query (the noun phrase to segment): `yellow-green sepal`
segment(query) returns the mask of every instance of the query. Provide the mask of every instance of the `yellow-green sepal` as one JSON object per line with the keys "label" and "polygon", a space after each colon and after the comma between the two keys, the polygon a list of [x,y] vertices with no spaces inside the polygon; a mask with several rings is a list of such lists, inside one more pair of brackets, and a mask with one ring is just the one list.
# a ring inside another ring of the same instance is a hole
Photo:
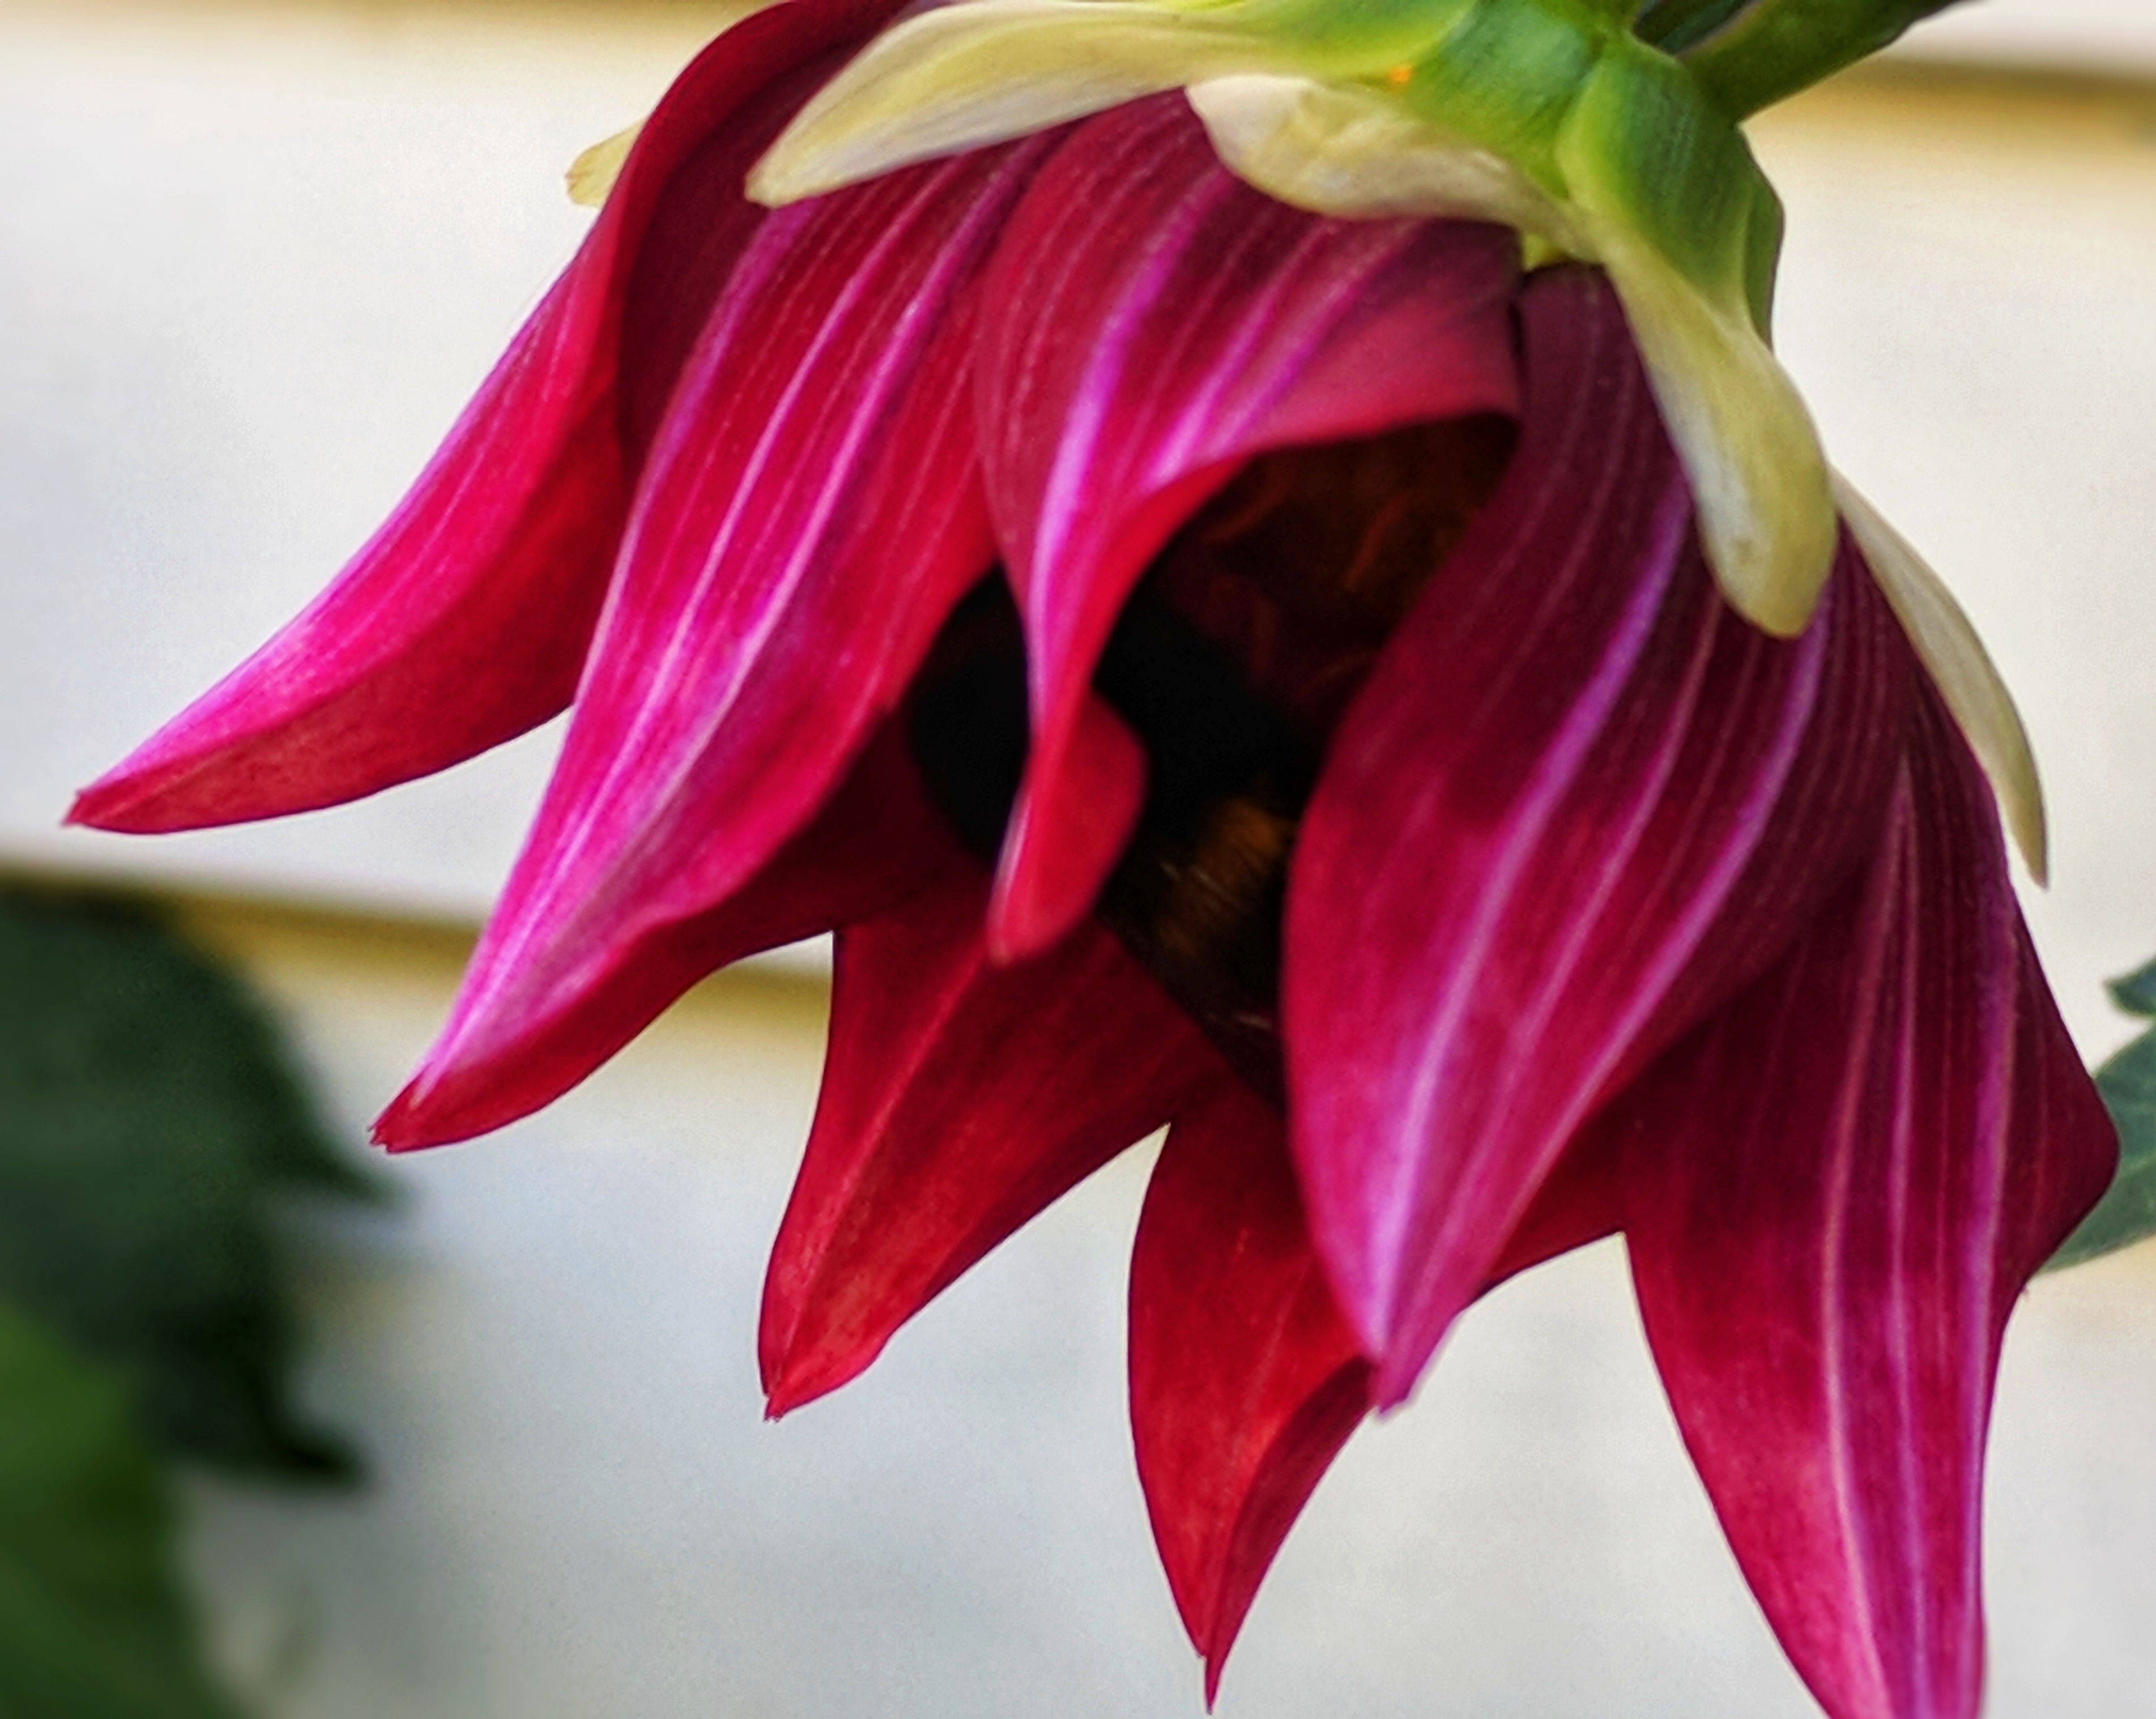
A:
{"label": "yellow-green sepal", "polygon": [[1837,519],[1827,463],[1803,398],[1768,344],[1772,280],[1782,232],[1779,205],[1738,131],[1702,94],[1681,66],[1630,40],[1607,52],[1587,80],[1559,136],[1557,152],[1585,257],[1604,266],[1625,306],[1666,423],[1693,485],[1707,554],[1731,603],[1764,630],[1786,637],[1808,623],[1834,559]]}

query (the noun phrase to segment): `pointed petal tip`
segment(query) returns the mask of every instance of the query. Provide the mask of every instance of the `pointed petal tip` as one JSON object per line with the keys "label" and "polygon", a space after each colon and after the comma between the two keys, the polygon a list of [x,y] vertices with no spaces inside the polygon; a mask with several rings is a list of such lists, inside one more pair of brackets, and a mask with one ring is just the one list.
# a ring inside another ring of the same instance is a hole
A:
{"label": "pointed petal tip", "polygon": [[1086,695],[1065,735],[1043,742],[1030,762],[999,860],[988,909],[986,941],[990,959],[1002,966],[1041,954],[1070,934],[1088,915],[1141,817],[1147,790],[1147,763],[1143,747],[1118,716],[1095,695]]}
{"label": "pointed petal tip", "polygon": [[460,1064],[446,1034],[428,1054],[421,1065],[370,1125],[371,1142],[398,1154],[468,1141],[494,1131],[514,1117],[488,1113],[493,1084],[485,1079],[485,1064],[478,1065],[482,1078],[474,1080],[472,1064]]}
{"label": "pointed petal tip", "polygon": [[986,917],[984,937],[988,959],[998,967],[1010,967],[1046,952],[1073,929],[1084,916],[1087,903],[1059,900],[1040,886],[1040,867],[1008,864],[998,869]]}
{"label": "pointed petal tip", "polygon": [[790,1347],[783,1356],[764,1368],[765,1419],[773,1423],[841,1388],[863,1373],[881,1351],[881,1343],[866,1356],[834,1362],[829,1356],[804,1355]]}
{"label": "pointed petal tip", "polygon": [[369,1127],[369,1142],[394,1153],[433,1142],[423,1139],[413,1125],[413,1116],[418,1106],[415,1081],[408,1083],[376,1117]]}
{"label": "pointed petal tip", "polygon": [[812,1398],[787,1388],[784,1382],[766,1385],[762,1418],[767,1424],[775,1424],[789,1415]]}
{"label": "pointed petal tip", "polygon": [[[1409,1406],[1421,1382],[1435,1362],[1441,1343],[1423,1345],[1397,1328],[1374,1339],[1366,1333],[1358,1336],[1365,1356],[1368,1357],[1368,1392],[1371,1412],[1379,1419],[1389,1419]],[[1445,1330],[1449,1337],[1451,1321],[1448,1321]],[[1350,1316],[1351,1329],[1358,1322]]]}
{"label": "pointed petal tip", "polygon": [[394,1155],[456,1143],[486,1131],[480,1129],[459,1129],[432,1111],[429,1103],[435,1089],[423,1070],[403,1088],[374,1120],[369,1129],[369,1142]]}
{"label": "pointed petal tip", "polygon": [[153,773],[134,767],[139,752],[77,793],[62,820],[63,826],[99,829],[110,833],[137,834],[168,834],[220,822],[215,816],[159,810],[161,798]]}

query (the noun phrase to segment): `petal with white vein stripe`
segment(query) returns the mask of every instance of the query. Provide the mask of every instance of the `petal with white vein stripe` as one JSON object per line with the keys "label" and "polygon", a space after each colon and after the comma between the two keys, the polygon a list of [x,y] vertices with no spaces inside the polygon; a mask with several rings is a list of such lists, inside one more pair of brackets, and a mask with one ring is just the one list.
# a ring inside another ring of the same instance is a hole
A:
{"label": "petal with white vein stripe", "polygon": [[1247,460],[1265,449],[1371,435],[1405,424],[1514,410],[1518,394],[1511,308],[1517,280],[1514,244],[1500,228],[1460,223],[1328,221],[1270,201],[1222,169],[1183,102],[1159,97],[1085,123],[1048,160],[1015,211],[984,284],[977,386],[984,487],[1026,629],[1034,747],[1004,862],[993,934],[1007,953],[1042,948],[1087,909],[1126,832],[1111,817],[1136,808],[1099,789],[1131,778],[1111,770],[1116,732],[1086,701],[1095,665],[1123,602],[1162,546]]}
{"label": "petal with white vein stripe", "polygon": [[664,413],[559,762],[431,1063],[455,1063],[474,1045],[516,1039],[532,1023],[573,1012],[649,938],[703,915],[747,884],[815,815],[900,699],[947,611],[994,557],[977,473],[969,389],[972,287],[1028,167],[1023,144],[891,176],[872,186],[767,218],[704,326]]}
{"label": "petal with white vein stripe", "polygon": [[1983,1637],[1978,1566],[1983,1451],[2003,1328],[2022,1287],[2107,1185],[2117,1155],[2112,1128],[2054,1008],[2015,905],[1989,795],[1943,708],[1926,694],[1874,859],[1778,968],[1644,1078],[1602,1124],[1627,1144],[1625,1223],[1646,1330],[1681,1429],[1746,1576],[1799,1670],[1834,1719],[1974,1719],[1981,1694]]}
{"label": "petal with white vein stripe", "polygon": [[1899,747],[1916,666],[1885,604],[1849,557],[1803,638],[1776,641],[1746,624],[1717,597],[1694,541],[1689,492],[1608,285],[1584,269],[1543,274],[1524,296],[1527,398],[1522,439],[1502,485],[1392,639],[1341,724],[1303,823],[1288,887],[1283,997],[1293,1131],[1314,1237],[1349,1319],[1378,1367],[1380,1402],[1404,1395],[1584,1120],[1638,1070],[1777,959],[1866,849]]}

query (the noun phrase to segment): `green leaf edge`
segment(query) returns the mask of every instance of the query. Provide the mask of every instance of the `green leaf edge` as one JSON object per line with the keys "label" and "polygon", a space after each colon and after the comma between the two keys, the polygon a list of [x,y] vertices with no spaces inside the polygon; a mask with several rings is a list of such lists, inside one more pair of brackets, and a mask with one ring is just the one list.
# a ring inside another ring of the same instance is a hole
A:
{"label": "green leaf edge", "polygon": [[242,1709],[217,1685],[201,1648],[196,1614],[184,1588],[177,1552],[177,1511],[166,1476],[136,1429],[120,1380],[10,1304],[0,1301],[0,1713],[38,1719],[238,1719]]}
{"label": "green leaf edge", "polygon": [[[2107,1060],[2094,1074],[2097,1086],[2119,1131],[2119,1167],[2105,1195],[2043,1268],[2047,1272],[2063,1270],[2115,1253],[2156,1235],[2156,1029],[2150,1030]],[[2122,1010],[2142,1019],[2156,1019],[2156,961],[2109,983],[2110,994]]]}

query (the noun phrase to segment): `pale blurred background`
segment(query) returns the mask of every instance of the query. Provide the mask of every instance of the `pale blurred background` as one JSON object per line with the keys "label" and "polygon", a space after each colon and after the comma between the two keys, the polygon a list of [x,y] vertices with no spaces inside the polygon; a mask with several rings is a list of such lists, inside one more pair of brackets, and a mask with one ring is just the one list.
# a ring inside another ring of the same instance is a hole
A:
{"label": "pale blurred background", "polygon": [[[1152,1556],[1122,1418],[1122,1265],[1147,1153],[1112,1168],[960,1284],[857,1385],[774,1429],[761,1422],[751,1340],[761,1264],[808,1121],[821,1047],[822,970],[810,953],[713,981],[599,1077],[554,1109],[486,1142],[397,1162],[406,1215],[329,1237],[307,1285],[317,1342],[311,1398],[367,1448],[376,1481],[357,1500],[301,1503],[205,1483],[194,1489],[191,1552],[232,1675],[280,1719],[670,1719],[684,1715],[1195,1715],[1199,1682]],[[203,935],[242,957],[285,1014],[354,1141],[428,1039],[545,772],[551,734],[366,804],[275,825],[144,843],[55,829],[69,793],[229,666],[315,590],[395,498],[588,220],[561,197],[559,172],[580,147],[639,116],[721,13],[699,5],[0,4],[0,865],[147,883],[186,901]],[[2147,0],[1992,0],[1924,25],[1897,55],[1762,120],[1755,137],[1791,208],[1781,339],[1840,462],[1933,557],[1965,599],[2021,698],[2051,790],[2054,884],[2029,910],[2066,1014],[2092,1057],[2128,1035],[2099,985],[2156,950],[2156,9]],[[1799,1716],[1811,1711],[1735,1573],[1658,1394],[1614,1245],[1539,1271],[1473,1312],[1411,1413],[1359,1436],[1290,1542],[1227,1673],[1224,1715]],[[2156,1706],[2156,1249],[2040,1284],[2010,1338],[1991,1473],[1993,1714],[2113,1719]]]}

